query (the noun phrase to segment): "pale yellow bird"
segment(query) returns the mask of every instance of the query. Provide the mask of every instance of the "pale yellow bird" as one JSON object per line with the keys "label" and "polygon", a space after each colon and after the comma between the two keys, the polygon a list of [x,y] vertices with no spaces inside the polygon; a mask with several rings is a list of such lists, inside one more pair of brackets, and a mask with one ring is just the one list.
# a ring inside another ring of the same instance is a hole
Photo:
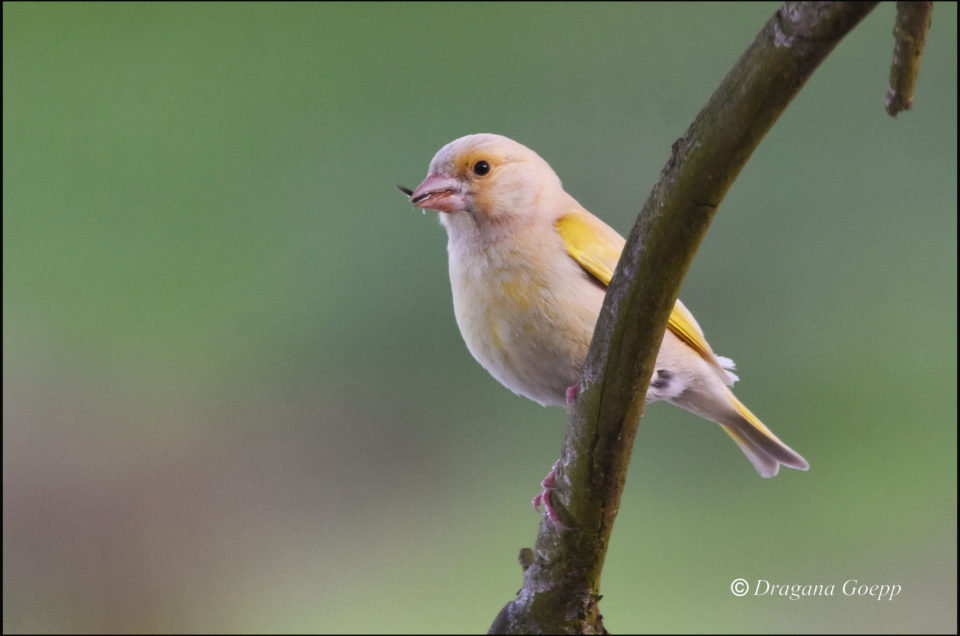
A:
{"label": "pale yellow bird", "polygon": [[[402,188],[416,207],[437,210],[448,235],[449,270],[456,320],[469,351],[490,374],[510,390],[544,405],[566,406],[574,396],[606,290],[625,243],[624,238],[569,196],[550,165],[530,148],[501,135],[477,134],[456,139],[440,149],[431,161],[426,179],[413,191]],[[774,435],[728,388],[736,379],[732,360],[715,355],[690,311],[678,300],[671,314],[645,401],[664,400],[719,424],[730,435],[764,478],[776,475],[780,464],[806,471],[809,463]],[[547,495],[554,482],[552,471],[534,505],[543,500],[552,519],[557,520]]]}

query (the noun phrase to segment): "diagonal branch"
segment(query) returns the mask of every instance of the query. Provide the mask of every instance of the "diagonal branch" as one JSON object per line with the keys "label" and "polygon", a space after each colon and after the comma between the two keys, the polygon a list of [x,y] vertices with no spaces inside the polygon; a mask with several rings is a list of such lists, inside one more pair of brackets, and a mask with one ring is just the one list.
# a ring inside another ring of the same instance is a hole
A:
{"label": "diagonal branch", "polygon": [[645,395],[669,315],[684,276],[716,210],[752,151],[828,53],[877,3],[799,3],[787,2],[768,22],[723,81],[683,137],[674,144],[673,153],[650,194],[629,237],[606,296],[583,372],[580,394],[571,412],[558,469],[553,502],[560,509],[565,529],[545,520],[540,526],[532,563],[525,568],[524,586],[493,622],[490,633],[604,633],[597,605],[600,576],[620,498]]}

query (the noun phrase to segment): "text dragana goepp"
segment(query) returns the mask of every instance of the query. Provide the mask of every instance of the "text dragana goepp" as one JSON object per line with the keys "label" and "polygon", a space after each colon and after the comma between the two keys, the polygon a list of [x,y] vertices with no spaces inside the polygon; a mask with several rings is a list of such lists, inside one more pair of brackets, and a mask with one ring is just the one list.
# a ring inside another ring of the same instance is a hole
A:
{"label": "text dragana goepp", "polygon": [[[753,592],[753,596],[783,596],[795,601],[802,597],[825,596],[836,596],[837,584],[782,584],[772,583],[764,579],[757,579]],[[848,597],[857,597],[891,601],[902,593],[902,586],[898,584],[862,584],[856,579],[847,579],[839,588],[841,595]]]}

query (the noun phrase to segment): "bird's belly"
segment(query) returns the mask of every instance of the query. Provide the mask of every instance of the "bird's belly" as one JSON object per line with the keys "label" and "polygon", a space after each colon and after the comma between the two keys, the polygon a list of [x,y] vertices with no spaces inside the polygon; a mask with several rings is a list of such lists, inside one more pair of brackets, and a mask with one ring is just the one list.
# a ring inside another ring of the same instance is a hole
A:
{"label": "bird's belly", "polygon": [[481,271],[459,272],[451,270],[457,323],[470,352],[490,374],[512,391],[544,405],[565,405],[566,388],[577,383],[603,297],[603,290],[585,287],[591,294],[567,281],[567,285],[551,285],[540,272],[515,268],[508,270],[485,268]]}

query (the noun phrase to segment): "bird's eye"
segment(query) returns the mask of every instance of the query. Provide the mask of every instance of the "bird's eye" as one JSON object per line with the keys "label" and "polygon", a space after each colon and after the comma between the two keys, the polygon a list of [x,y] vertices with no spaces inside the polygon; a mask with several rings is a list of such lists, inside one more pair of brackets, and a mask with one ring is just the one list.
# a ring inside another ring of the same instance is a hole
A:
{"label": "bird's eye", "polygon": [[489,163],[485,160],[480,160],[475,163],[473,167],[473,172],[479,176],[483,176],[489,173],[491,167]]}

